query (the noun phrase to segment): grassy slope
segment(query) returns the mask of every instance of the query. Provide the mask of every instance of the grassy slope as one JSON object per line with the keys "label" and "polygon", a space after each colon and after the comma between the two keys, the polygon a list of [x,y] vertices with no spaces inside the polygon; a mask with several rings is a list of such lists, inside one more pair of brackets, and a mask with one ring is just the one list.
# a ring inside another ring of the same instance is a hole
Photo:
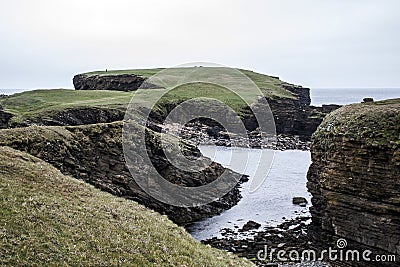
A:
{"label": "grassy slope", "polygon": [[87,266],[113,266],[117,265],[142,266],[240,266],[252,265],[249,262],[215,249],[203,245],[195,241],[181,228],[175,225],[164,216],[149,210],[134,202],[113,196],[75,179],[64,175],[48,164],[34,157],[7,147],[0,147],[0,265],[15,266],[27,265],[32,266],[54,266],[64,265]]}

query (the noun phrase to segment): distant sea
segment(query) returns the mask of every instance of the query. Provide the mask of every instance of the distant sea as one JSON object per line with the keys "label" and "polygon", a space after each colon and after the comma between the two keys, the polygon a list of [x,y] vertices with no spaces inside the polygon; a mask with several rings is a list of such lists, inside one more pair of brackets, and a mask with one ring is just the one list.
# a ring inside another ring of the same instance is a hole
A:
{"label": "distant sea", "polygon": [[[400,98],[400,88],[347,88],[349,89],[342,88],[338,89],[330,88],[316,88],[311,90],[311,104],[315,106],[320,106],[323,104],[340,104],[342,105],[354,103],[358,103],[362,102],[363,98],[368,97],[372,97],[375,101],[393,98]],[[4,94],[9,95],[25,91],[28,91],[28,89],[0,89],[0,94]]]}
{"label": "distant sea", "polygon": [[310,89],[311,97],[311,104],[315,106],[320,106],[323,104],[338,104],[342,105],[362,102],[363,98],[372,97],[375,101],[388,99],[395,98],[400,98],[400,88],[351,88],[347,89],[343,88],[337,89],[326,88],[322,89]]}

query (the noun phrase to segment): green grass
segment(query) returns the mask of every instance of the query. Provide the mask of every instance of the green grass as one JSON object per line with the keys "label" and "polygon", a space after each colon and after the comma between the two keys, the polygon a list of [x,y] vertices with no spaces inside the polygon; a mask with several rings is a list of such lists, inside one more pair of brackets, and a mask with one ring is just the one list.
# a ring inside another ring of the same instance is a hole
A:
{"label": "green grass", "polygon": [[376,145],[392,147],[392,146],[397,147],[400,145],[400,98],[381,101],[366,103],[347,105],[327,115],[317,130],[313,135],[313,139],[323,139],[322,136],[341,136],[345,138],[363,142],[365,144],[374,146]]}
{"label": "green grass", "polygon": [[98,90],[78,90],[56,89],[52,90],[34,90],[15,94],[7,98],[0,100],[0,104],[5,110],[15,114],[19,114],[21,115],[29,113],[36,113],[47,110],[63,109],[64,108],[86,106],[109,106],[126,105],[130,100],[134,92],[129,92]]}
{"label": "green grass", "polygon": [[292,93],[281,87],[281,85],[286,83],[274,77],[262,74],[248,70],[239,69],[242,73],[249,77],[261,90],[264,94],[266,96],[270,98],[278,97],[285,98],[295,98],[292,94]]}
{"label": "green grass", "polygon": [[182,228],[174,224],[164,216],[143,207],[135,202],[112,196],[85,183],[64,175],[50,165],[39,159],[8,147],[0,147],[0,266],[176,266],[251,266],[250,262],[227,253],[203,245],[197,242]]}

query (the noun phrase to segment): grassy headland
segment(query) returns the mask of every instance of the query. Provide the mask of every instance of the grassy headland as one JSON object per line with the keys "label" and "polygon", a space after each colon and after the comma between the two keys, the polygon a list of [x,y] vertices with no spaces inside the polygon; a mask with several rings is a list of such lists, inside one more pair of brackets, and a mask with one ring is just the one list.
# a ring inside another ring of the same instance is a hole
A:
{"label": "grassy headland", "polygon": [[[248,70],[242,69],[236,69],[246,76],[256,84],[260,89],[266,97],[272,98],[276,97],[291,98],[295,97],[292,94],[292,93],[282,87],[282,85],[287,84],[276,77],[263,74]],[[97,75],[100,76],[108,76],[128,74],[132,74],[141,76],[145,78],[149,78],[166,69],[162,68],[156,68],[152,69],[143,69],[121,70],[96,71],[84,73],[88,77]],[[181,74],[189,71],[194,70],[200,69],[205,72],[210,71],[210,73],[213,73],[213,69],[219,69],[215,67],[191,67],[189,68],[172,68],[168,69],[168,74],[169,78],[176,79],[180,78]]]}
{"label": "grassy headland", "polygon": [[[49,116],[64,109],[84,107],[91,107],[107,109],[116,109],[124,111],[135,92],[112,91],[102,90],[75,90],[55,89],[53,90],[36,90],[19,93],[0,100],[0,105],[5,111],[14,114],[13,121],[35,121],[35,118]],[[231,107],[240,114],[246,111],[247,105],[242,98],[250,98],[254,99],[256,95],[244,85],[241,93],[241,97],[223,87],[217,85],[205,83],[188,83],[172,90],[163,96],[156,108],[162,109],[164,105],[173,104],[178,104],[186,100],[198,97],[205,97],[217,99]],[[247,70],[239,70],[248,77],[260,88],[261,94],[270,99],[277,98],[296,98],[292,93],[283,87],[287,84],[275,77],[257,73]],[[147,78],[162,70],[163,69],[144,69],[140,70],[130,70],[100,71],[87,73],[83,74],[89,76],[98,75],[103,76],[110,75],[133,74],[140,75]],[[163,93],[166,89],[151,89],[141,91],[141,99],[145,101],[150,100]],[[174,79],[180,76],[180,70],[176,69],[175,75]],[[138,101],[137,105],[142,104]]]}

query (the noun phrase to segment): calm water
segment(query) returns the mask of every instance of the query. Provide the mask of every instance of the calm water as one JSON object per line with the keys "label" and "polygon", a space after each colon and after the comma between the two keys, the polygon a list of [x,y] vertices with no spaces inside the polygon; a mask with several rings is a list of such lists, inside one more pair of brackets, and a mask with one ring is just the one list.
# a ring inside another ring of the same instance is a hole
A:
{"label": "calm water", "polygon": [[[299,215],[309,215],[308,209],[310,205],[306,207],[302,207],[292,204],[292,198],[296,196],[303,196],[310,202],[311,197],[306,188],[306,174],[311,161],[309,151],[288,150],[286,151],[276,151],[275,156],[270,172],[261,187],[253,193],[249,193],[248,188],[251,180],[243,185],[242,192],[243,197],[239,203],[231,209],[224,212],[220,215],[197,222],[188,229],[194,238],[201,240],[215,236],[220,236],[220,230],[226,228],[237,229],[236,226],[241,228],[247,221],[252,220],[262,224],[264,226],[275,226],[284,221],[283,216],[287,219],[295,218]],[[235,170],[235,166],[230,165],[229,161],[232,153],[243,156],[243,161],[248,160],[249,164],[245,174],[252,176],[256,169],[261,150],[257,149],[235,148],[204,146],[200,146],[201,153],[228,168]]]}
{"label": "calm water", "polygon": [[354,103],[358,103],[362,102],[363,98],[368,97],[372,97],[375,101],[388,99],[395,98],[400,98],[400,88],[396,88],[370,89],[361,88],[359,89],[311,89],[311,104],[315,106],[320,106],[323,104],[341,104],[341,105]]}
{"label": "calm water", "polygon": [[[264,225],[274,226],[280,224],[286,219],[294,218],[299,215],[309,215],[309,208],[310,204],[304,208],[292,204],[292,198],[295,196],[303,196],[310,202],[311,197],[306,188],[306,174],[311,161],[310,158],[310,152],[306,151],[289,150],[285,151],[276,151],[274,160],[270,171],[263,185],[256,191],[250,194],[248,189],[250,182],[244,184],[241,192],[243,197],[241,201],[234,207],[218,216],[206,219],[191,225],[188,229],[192,236],[198,240],[202,240],[215,236],[220,236],[221,229],[226,228],[237,229],[242,227],[247,221],[252,220]],[[361,102],[364,97],[372,97],[375,101],[393,98],[400,98],[400,89],[311,89],[311,93],[312,105],[319,106],[323,104],[348,104]],[[205,146],[201,146],[200,149],[204,156],[206,156],[228,168],[235,170],[236,164],[230,164],[231,152],[243,157],[243,161],[248,160],[248,166],[245,173],[251,177],[256,170],[261,150],[257,149],[233,148],[219,147]]]}

